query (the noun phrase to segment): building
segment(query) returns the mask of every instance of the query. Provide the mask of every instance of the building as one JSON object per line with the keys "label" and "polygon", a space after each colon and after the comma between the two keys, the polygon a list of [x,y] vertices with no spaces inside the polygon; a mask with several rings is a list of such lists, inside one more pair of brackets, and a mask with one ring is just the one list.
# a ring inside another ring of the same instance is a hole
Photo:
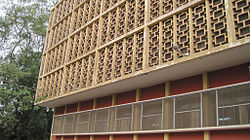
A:
{"label": "building", "polygon": [[51,135],[51,140],[192,140],[250,140],[250,24],[250,0],[244,0],[62,0],[53,8],[51,12],[38,83],[36,98],[36,105],[54,108],[55,110]]}

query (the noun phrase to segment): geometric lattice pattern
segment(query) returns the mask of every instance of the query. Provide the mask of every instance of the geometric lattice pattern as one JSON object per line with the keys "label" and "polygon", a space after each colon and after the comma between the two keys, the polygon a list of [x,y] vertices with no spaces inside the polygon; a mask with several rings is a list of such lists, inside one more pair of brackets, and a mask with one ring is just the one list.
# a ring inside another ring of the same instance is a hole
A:
{"label": "geometric lattice pattern", "polygon": [[233,6],[233,10],[234,14],[233,13],[234,19],[235,29],[236,35],[236,39],[240,39],[245,38],[250,36],[250,1],[244,0],[233,0],[232,2]]}
{"label": "geometric lattice pattern", "polygon": [[189,14],[188,10],[187,10],[177,15],[177,42],[179,43],[177,43],[180,49],[180,52],[177,53],[178,57],[182,57],[184,56],[180,53],[189,53],[190,51],[190,42],[189,23],[190,22],[189,19]]}
{"label": "geometric lattice pattern", "polygon": [[157,24],[155,25],[151,27],[150,26],[149,37],[149,66],[154,66],[159,64],[159,24]]}
{"label": "geometric lattice pattern", "polygon": [[150,20],[157,19],[155,18],[159,17],[160,13],[160,4],[158,0],[150,0]]}
{"label": "geometric lattice pattern", "polygon": [[[248,40],[250,35],[250,4],[249,0],[208,0],[204,1],[184,0],[101,0],[61,0],[51,11],[49,21],[48,29],[45,40],[37,89],[36,99],[42,98],[42,100],[77,92],[81,89],[87,89],[95,87],[101,84],[107,84],[111,83],[115,80],[121,80],[139,74],[154,70],[163,66],[167,66],[184,61],[188,59],[222,50],[230,46],[229,42],[240,42]],[[172,46],[178,46],[177,49]],[[232,21],[227,20],[232,19]]]}
{"label": "geometric lattice pattern", "polygon": [[199,52],[208,49],[208,40],[207,36],[208,36],[207,30],[206,13],[205,3],[202,3],[192,8],[192,14],[193,32],[193,36],[194,42],[193,47],[195,52]]}
{"label": "geometric lattice pattern", "polygon": [[163,21],[163,28],[162,45],[162,56],[161,60],[163,63],[168,62],[173,60],[173,56],[174,56],[172,45],[173,47],[173,17],[171,17]]}
{"label": "geometric lattice pattern", "polygon": [[225,4],[223,0],[210,0],[210,14],[212,33],[213,47],[216,47],[221,46],[227,43],[228,43],[228,37],[226,19]]}

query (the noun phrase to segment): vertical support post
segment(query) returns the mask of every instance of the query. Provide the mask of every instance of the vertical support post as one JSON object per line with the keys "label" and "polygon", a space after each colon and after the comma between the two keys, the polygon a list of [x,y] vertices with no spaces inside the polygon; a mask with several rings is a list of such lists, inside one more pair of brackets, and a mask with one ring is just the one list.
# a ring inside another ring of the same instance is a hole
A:
{"label": "vertical support post", "polygon": [[[65,115],[67,112],[67,105],[65,105],[64,112]],[[64,126],[62,126],[62,131],[64,131]],[[62,135],[61,140],[64,140],[64,136],[63,137]],[[62,121],[64,125],[64,118]]]}
{"label": "vertical support post", "polygon": [[[208,73],[207,72],[203,72],[202,74],[203,88],[204,89],[208,89],[209,85]],[[204,131],[204,140],[210,140],[210,131]],[[207,109],[208,105],[208,104],[206,104],[205,106]],[[208,120],[204,120],[202,121],[206,121]],[[201,106],[204,107],[204,105]],[[205,98],[204,96],[203,98]],[[204,125],[204,122],[203,123]]]}
{"label": "vertical support post", "polygon": [[170,96],[170,81],[166,81],[168,82],[165,82],[165,97]]}
{"label": "vertical support post", "polygon": [[169,135],[169,133],[164,133],[164,140],[170,140]]}
{"label": "vertical support post", "polygon": [[[133,116],[134,120],[133,119],[134,123],[134,128],[135,132],[137,130],[139,130],[140,123],[139,125],[140,119],[140,105],[139,107],[136,103],[134,106],[134,118]],[[140,99],[141,89],[137,88],[139,89],[136,89],[136,102],[140,101]],[[133,136],[133,140],[138,140],[138,134],[134,134]]]}
{"label": "vertical support post", "polygon": [[53,140],[53,133],[52,135],[53,131],[53,127],[54,121],[55,111],[55,107],[54,109],[52,121],[52,125],[50,137],[50,140]]}
{"label": "vertical support post", "polygon": [[204,140],[210,140],[210,131],[204,131]]}
{"label": "vertical support post", "polygon": [[[164,107],[163,105],[164,110],[163,111],[163,118],[164,116],[163,123],[163,129],[169,129],[169,123],[171,119],[171,112],[170,114],[171,110],[170,112],[171,104],[170,106],[171,102],[167,102],[167,101],[163,99],[163,103]],[[168,82],[165,82],[165,97],[170,96],[170,81],[166,81]],[[164,133],[164,140],[169,140],[169,133]]]}
{"label": "vertical support post", "polygon": [[[111,111],[110,114],[110,131],[114,131],[114,128],[113,130],[114,126],[115,121],[114,123],[115,117],[115,108],[111,108],[110,111]],[[112,96],[112,106],[115,106],[116,102],[116,96],[114,93]],[[109,135],[109,140],[113,140],[114,138],[114,136],[113,135]]]}

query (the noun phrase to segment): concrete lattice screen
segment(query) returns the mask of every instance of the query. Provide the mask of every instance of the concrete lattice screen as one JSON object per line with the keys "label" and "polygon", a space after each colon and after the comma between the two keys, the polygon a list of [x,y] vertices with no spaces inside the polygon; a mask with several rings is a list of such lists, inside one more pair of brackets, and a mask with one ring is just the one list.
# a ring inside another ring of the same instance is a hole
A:
{"label": "concrete lattice screen", "polygon": [[[136,75],[155,70],[159,66],[167,66],[221,51],[230,48],[230,44],[239,42],[246,42],[250,35],[250,31],[249,18],[250,14],[249,10],[250,4],[249,0],[144,0],[63,0],[52,9],[44,48],[42,61],[36,96],[37,101],[45,101],[70,94],[84,91],[96,87],[111,83],[114,80],[122,80]],[[179,45],[180,52],[173,49],[173,45]],[[183,55],[184,53],[189,55]]]}

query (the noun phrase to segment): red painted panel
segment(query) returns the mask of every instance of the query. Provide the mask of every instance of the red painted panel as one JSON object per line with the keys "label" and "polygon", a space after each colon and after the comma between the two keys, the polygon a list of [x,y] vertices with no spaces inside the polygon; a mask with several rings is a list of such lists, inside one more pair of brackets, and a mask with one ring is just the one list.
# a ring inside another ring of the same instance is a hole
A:
{"label": "red painted panel", "polygon": [[138,136],[138,140],[164,140],[164,134],[141,134],[139,135]]}
{"label": "red painted panel", "polygon": [[157,85],[141,89],[141,96],[140,100],[146,100],[155,98],[164,97],[165,95],[165,84],[161,84]]}
{"label": "red painted panel", "polygon": [[133,140],[133,135],[114,135],[114,140]]}
{"label": "red painted panel", "polygon": [[71,104],[67,105],[67,113],[77,112],[78,104],[79,103],[74,103],[76,104]]}
{"label": "red painted panel", "polygon": [[196,75],[198,76],[194,76],[183,79],[175,80],[177,81],[172,81],[170,84],[170,91],[171,95],[174,95],[183,93],[190,92],[198,90],[202,90],[203,88],[202,79],[202,75]]}
{"label": "red painted panel", "polygon": [[93,100],[88,100],[90,101],[84,101],[80,103],[80,111],[83,111],[93,109]]}
{"label": "red painted panel", "polygon": [[59,115],[64,114],[65,106],[60,106],[62,107],[56,107],[55,110],[55,115]]}
{"label": "red painted panel", "polygon": [[209,134],[211,134],[211,140],[250,140],[250,129],[246,129],[244,130],[231,130],[217,131],[213,131]]}
{"label": "red painted panel", "polygon": [[95,104],[97,104],[97,108],[107,107],[112,105],[112,96],[108,96],[100,98],[97,99],[97,103]]}
{"label": "red painted panel", "polygon": [[52,140],[61,140],[61,136],[52,136]]}
{"label": "red painted panel", "polygon": [[236,66],[215,71],[209,73],[209,86],[210,88],[215,87],[227,85],[237,83],[246,81],[250,81],[249,70],[248,71],[248,66],[250,66],[250,63],[245,63],[247,64],[243,64]]}
{"label": "red painted panel", "polygon": [[74,140],[74,136],[64,136],[64,140]]}
{"label": "red painted panel", "polygon": [[94,135],[94,140],[109,140],[109,135],[96,135],[95,137]]}
{"label": "red painted panel", "polygon": [[77,140],[90,140],[90,136],[79,136],[78,135]]}
{"label": "red painted panel", "polygon": [[169,137],[170,139],[171,140],[203,140],[204,138],[204,134],[203,136],[204,132],[195,132],[193,133],[171,133]]}
{"label": "red painted panel", "polygon": [[116,105],[130,103],[131,102],[135,102],[136,100],[136,91],[135,90],[133,91],[128,92],[117,94],[116,97]]}

